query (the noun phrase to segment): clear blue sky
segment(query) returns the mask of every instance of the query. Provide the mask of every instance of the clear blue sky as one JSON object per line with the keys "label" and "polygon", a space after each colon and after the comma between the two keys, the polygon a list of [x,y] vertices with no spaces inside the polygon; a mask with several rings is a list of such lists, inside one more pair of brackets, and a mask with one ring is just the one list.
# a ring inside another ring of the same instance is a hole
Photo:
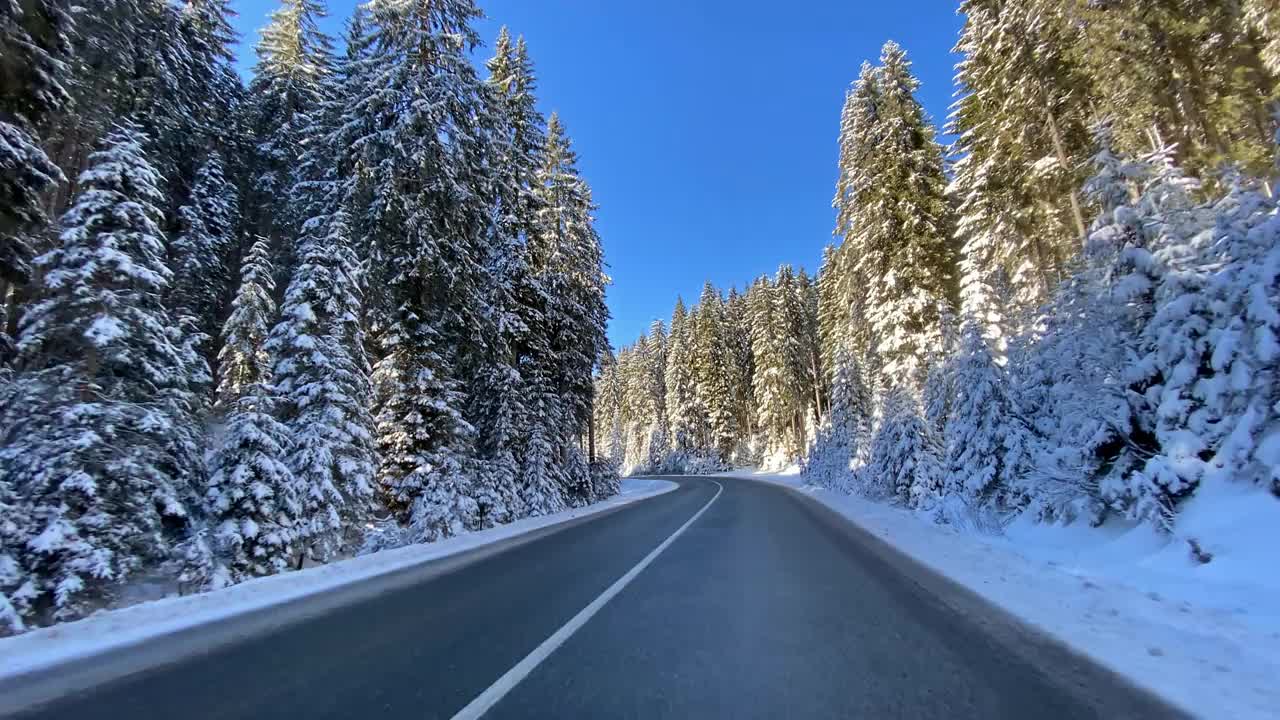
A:
{"label": "clear blue sky", "polygon": [[[598,224],[613,285],[609,288],[610,338],[615,347],[632,342],[657,317],[668,318],[677,293],[694,302],[707,278],[720,287],[741,286],[786,262],[814,270],[831,235],[838,121],[843,95],[864,60],[875,60],[884,41],[892,38],[908,50],[923,84],[920,97],[936,121],[944,121],[951,100],[954,57],[950,54],[962,21],[949,0],[860,1],[856,0],[643,0],[479,0],[488,17],[478,29],[489,45],[502,24],[526,36],[539,75],[541,108],[560,112],[573,138],[600,207]],[[252,45],[277,0],[237,0],[242,67],[252,66]],[[329,0],[328,29],[336,35],[356,0]]]}

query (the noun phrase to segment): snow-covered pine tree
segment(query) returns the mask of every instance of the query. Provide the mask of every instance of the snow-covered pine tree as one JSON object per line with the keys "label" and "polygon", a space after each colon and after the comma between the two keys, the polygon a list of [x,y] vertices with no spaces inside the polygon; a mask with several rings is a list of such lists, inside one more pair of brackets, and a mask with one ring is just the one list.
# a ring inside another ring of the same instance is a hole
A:
{"label": "snow-covered pine tree", "polygon": [[0,196],[5,199],[0,208],[0,308],[0,363],[8,363],[13,353],[11,333],[18,318],[12,316],[11,294],[31,281],[31,260],[35,251],[30,235],[47,222],[40,194],[66,178],[46,154],[36,128],[48,123],[68,104],[68,56],[71,51],[69,37],[74,25],[64,0],[41,0],[24,4],[7,3],[0,10],[0,79],[0,145]]}
{"label": "snow-covered pine tree", "polygon": [[[1111,476],[1101,489],[1114,508],[1170,528],[1178,501],[1192,493],[1204,471],[1199,459],[1207,449],[1202,433],[1189,432],[1182,413],[1190,410],[1198,393],[1189,374],[1203,363],[1203,308],[1196,308],[1195,292],[1201,282],[1191,265],[1207,242],[1214,222],[1212,210],[1197,198],[1202,188],[1197,180],[1187,177],[1173,161],[1173,148],[1162,148],[1143,159],[1139,166],[1143,182],[1137,201],[1113,213],[1113,225],[1127,224],[1126,241],[1110,271],[1112,297],[1125,306],[1126,346],[1133,358],[1123,376],[1133,424],[1118,433],[1135,450],[1142,464],[1127,476]],[[1101,235],[1109,229],[1101,226],[1095,233]]]}
{"label": "snow-covered pine tree", "polygon": [[702,450],[715,453],[720,461],[727,461],[737,443],[737,424],[733,410],[733,395],[730,383],[728,348],[726,341],[725,313],[723,299],[717,289],[708,281],[704,285],[699,303],[691,319],[693,330],[693,375],[697,404],[706,414],[706,436],[702,441]]}
{"label": "snow-covered pine tree", "polygon": [[303,503],[299,493],[310,489],[297,483],[285,460],[290,439],[287,428],[273,417],[272,388],[259,382],[252,382],[241,388],[228,415],[226,430],[213,457],[205,502],[213,527],[214,568],[209,583],[212,590],[254,577],[277,573],[288,569],[300,554],[299,527],[303,522]]}
{"label": "snow-covered pine tree", "polygon": [[670,431],[672,448],[680,456],[695,450],[695,442],[704,435],[705,414],[698,405],[693,370],[693,326],[682,299],[678,296],[672,317],[664,379],[666,394],[667,423]]}
{"label": "snow-covered pine tree", "polygon": [[825,383],[830,384],[835,373],[835,359],[845,338],[842,334],[848,330],[849,311],[848,300],[840,283],[836,246],[828,244],[824,247],[823,254],[816,281],[818,300],[817,318],[822,367],[825,371]]}
{"label": "snow-covered pine tree", "polygon": [[1116,478],[1128,476],[1138,462],[1124,438],[1134,424],[1121,375],[1134,361],[1136,336],[1129,309],[1111,293],[1110,282],[1122,250],[1137,234],[1135,215],[1129,207],[1131,189],[1141,178],[1144,169],[1113,154],[1106,126],[1100,126],[1094,163],[1095,174],[1086,187],[1088,196],[1101,211],[1088,241],[1072,272],[1032,324],[1035,336],[1018,338],[1018,351],[1011,354],[1011,373],[1018,381],[1011,387],[1015,406],[1029,412],[1035,432],[1031,465],[1020,477],[1015,491],[1030,504],[1028,510],[1043,519],[1100,521],[1107,508],[1100,487],[1106,474]]}
{"label": "snow-covered pine tree", "polygon": [[767,465],[790,460],[796,451],[798,442],[795,432],[799,401],[791,372],[793,364],[788,361],[785,319],[775,298],[780,289],[762,277],[751,289],[753,323],[752,332],[756,372],[753,380],[757,421]]}
{"label": "snow-covered pine tree", "polygon": [[467,396],[462,392],[467,372],[484,348],[483,328],[491,326],[491,309],[483,282],[484,245],[491,219],[488,185],[488,134],[483,124],[488,104],[483,86],[466,54],[479,42],[471,23],[480,13],[470,0],[423,3],[407,0],[391,0],[370,4],[370,54],[354,77],[358,84],[342,124],[357,129],[342,164],[370,168],[360,196],[369,202],[359,207],[360,232],[368,238],[384,269],[389,323],[381,335],[382,356],[375,365],[377,436],[382,455],[377,478],[387,504],[425,540],[478,526],[471,479],[474,431],[464,418]]}
{"label": "snow-covered pine tree", "polygon": [[[28,535],[26,523],[29,519],[27,508],[20,504],[16,491],[7,477],[0,477],[0,637],[23,632],[26,628],[22,610],[28,597],[26,574],[20,562],[21,555]],[[0,407],[9,406],[8,398],[0,398]],[[0,387],[0,392],[10,389],[12,384]]]}
{"label": "snow-covered pine tree", "polygon": [[956,497],[971,509],[987,506],[1005,509],[1016,473],[1023,465],[1023,455],[1027,445],[1023,420],[1014,413],[1008,394],[1007,380],[982,333],[983,324],[971,316],[966,316],[960,329],[960,343],[953,360],[954,400],[945,426],[946,464],[945,494]]}
{"label": "snow-covered pine tree", "polygon": [[862,368],[850,348],[851,341],[845,339],[832,360],[834,366],[829,411],[804,462],[804,473],[823,486],[847,492],[851,490],[855,467],[861,466],[866,456],[871,420],[871,396],[862,379]]}
{"label": "snow-covered pine tree", "polygon": [[623,429],[622,385],[616,356],[610,351],[602,358],[597,376],[593,408],[595,415],[598,457],[614,468],[621,468],[625,452],[625,443]]}
{"label": "snow-covered pine tree", "polygon": [[[538,176],[539,220],[532,254],[534,265],[547,298],[544,315],[550,351],[536,372],[549,380],[554,395],[545,395],[544,402],[550,407],[558,406],[559,426],[547,429],[556,459],[566,468],[586,465],[568,462],[573,453],[581,454],[579,439],[586,431],[590,417],[591,379],[595,364],[607,346],[605,329],[609,315],[603,298],[608,278],[604,271],[600,240],[594,226],[594,205],[590,187],[578,172],[576,154],[558,116],[553,114],[548,122],[543,166]],[[590,477],[565,475],[565,497],[573,506],[588,501]]]}
{"label": "snow-covered pine tree", "polygon": [[340,550],[367,517],[372,504],[374,467],[373,422],[369,412],[372,396],[362,328],[359,263],[352,248],[350,224],[344,211],[308,220],[298,244],[300,258],[282,304],[280,321],[273,327],[265,349],[274,360],[273,381],[280,399],[278,413],[289,434],[286,463],[298,482],[304,521],[298,529],[299,550],[321,560]]}
{"label": "snow-covered pine tree", "polygon": [[225,175],[222,158],[215,152],[211,152],[197,172],[195,183],[188,203],[178,210],[182,228],[169,251],[174,277],[170,303],[176,313],[194,318],[197,327],[209,340],[201,349],[209,360],[216,359],[226,308],[231,296],[231,272],[228,265],[238,256],[240,218],[237,191]]}
{"label": "snow-covered pine tree", "polygon": [[300,161],[308,142],[306,134],[312,128],[330,87],[333,69],[332,40],[318,29],[317,22],[327,14],[321,0],[281,0],[281,5],[272,14],[254,49],[258,59],[247,93],[248,127],[256,141],[246,199],[246,223],[256,235],[268,238],[280,286],[287,282],[295,259],[292,244],[306,216],[299,216],[300,208],[291,202],[290,194],[299,177]]}
{"label": "snow-covered pine tree", "polygon": [[965,310],[982,319],[991,306],[979,281],[1002,266],[1016,288],[1015,296],[1024,308],[1034,307],[1045,300],[1066,271],[1065,262],[1080,249],[1087,231],[1088,217],[1079,196],[1090,146],[1087,124],[1090,113],[1088,88],[1090,80],[1072,54],[1076,31],[1067,20],[1065,5],[1037,0],[966,0],[960,9],[966,20],[955,50],[962,56],[954,80],[961,98],[955,104],[948,129],[958,137],[956,152],[963,156],[955,169],[955,192],[959,204],[957,234],[964,247],[961,287]]}
{"label": "snow-covered pine tree", "polygon": [[860,490],[872,497],[888,499],[911,507],[929,509],[941,493],[944,476],[942,461],[944,452],[941,440],[931,426],[924,420],[912,390],[894,384],[883,393],[879,425],[872,441],[867,464],[858,470],[857,483]]}
{"label": "snow-covered pine tree", "polygon": [[661,319],[656,319],[651,323],[647,346],[648,352],[644,357],[645,367],[642,375],[650,409],[646,414],[650,417],[652,422],[650,431],[649,456],[646,465],[654,472],[667,471],[671,453],[671,446],[668,422],[667,394],[665,379],[665,371],[668,360],[668,338],[665,325]]}
{"label": "snow-covered pine tree", "polygon": [[217,388],[218,403],[225,409],[232,408],[240,396],[251,386],[268,382],[270,374],[270,359],[264,346],[270,329],[275,320],[274,285],[274,274],[270,259],[271,240],[260,236],[250,249],[241,266],[239,288],[231,305],[231,312],[222,329],[222,347],[219,353],[219,380]]}
{"label": "snow-covered pine tree", "polygon": [[915,92],[919,84],[902,49],[890,41],[882,51],[880,68],[865,68],[849,99],[860,119],[842,157],[842,177],[849,178],[836,199],[841,205],[846,246],[855,276],[865,288],[864,311],[874,349],[881,362],[880,375],[884,382],[919,388],[922,381],[921,365],[927,351],[939,344],[938,307],[953,298],[955,261],[950,235],[950,208],[946,199],[942,155]]}
{"label": "snow-covered pine tree", "polygon": [[403,304],[383,339],[385,354],[374,367],[373,379],[377,400],[375,428],[380,458],[377,474],[384,503],[414,532],[415,540],[426,541],[447,537],[477,525],[477,508],[467,446],[474,431],[459,411],[465,402],[455,383],[447,378],[445,361],[441,356],[445,346],[437,332]]}
{"label": "snow-covered pine tree", "polygon": [[492,322],[485,353],[470,385],[469,419],[478,432],[476,445],[481,468],[478,480],[480,523],[484,526],[510,521],[525,513],[518,500],[522,446],[532,424],[554,422],[553,418],[532,416],[528,404],[534,385],[520,371],[547,352],[548,340],[543,332],[542,319],[546,299],[534,273],[529,242],[536,232],[538,196],[534,193],[543,149],[542,118],[535,106],[533,73],[522,39],[514,44],[504,27],[488,65],[490,76],[486,84],[491,102],[491,134],[497,159],[494,163],[494,220],[484,262],[491,289]]}
{"label": "snow-covered pine tree", "polygon": [[[1217,208],[1216,239],[1207,254],[1213,272],[1203,292],[1210,312],[1205,345],[1213,350],[1208,357],[1211,375],[1192,385],[1196,399],[1203,399],[1206,409],[1186,408],[1183,426],[1191,432],[1214,440],[1204,482],[1251,482],[1280,497],[1280,453],[1276,430],[1280,425],[1280,397],[1276,397],[1280,376],[1280,253],[1280,213],[1274,195],[1253,184],[1239,181]],[[1172,441],[1177,437],[1177,425],[1164,432]],[[1172,382],[1166,392],[1187,391]],[[1170,361],[1178,358],[1176,344],[1170,350]],[[1186,378],[1170,372],[1171,380],[1186,382]],[[1162,417],[1162,425],[1175,418]],[[1185,361],[1174,367],[1186,368]]]}
{"label": "snow-covered pine tree", "polygon": [[750,306],[746,295],[731,287],[725,302],[724,336],[728,360],[727,365],[733,402],[733,413],[736,425],[735,432],[736,437],[735,462],[750,462],[749,442],[754,430],[754,413],[755,403],[752,382],[754,367],[751,345],[751,319]]}
{"label": "snow-covered pine tree", "polygon": [[941,435],[949,418],[958,388],[954,361],[959,345],[958,330],[954,316],[945,304],[941,304],[937,312],[939,329],[939,345],[925,353],[924,376],[921,393],[921,404],[925,420]]}
{"label": "snow-covered pine tree", "polygon": [[192,363],[171,335],[176,325],[162,302],[171,275],[163,263],[163,236],[159,228],[159,177],[142,152],[146,137],[127,123],[110,132],[78,181],[82,191],[63,218],[59,247],[36,259],[40,280],[37,300],[24,315],[19,343],[20,388],[7,399],[21,404],[5,408],[5,440],[0,456],[6,478],[18,489],[32,534],[19,561],[29,578],[22,595],[23,611],[43,619],[74,617],[90,610],[89,597],[103,597],[140,568],[167,559],[188,516],[187,498],[202,481],[190,473],[200,460],[180,456],[195,420],[185,413]]}

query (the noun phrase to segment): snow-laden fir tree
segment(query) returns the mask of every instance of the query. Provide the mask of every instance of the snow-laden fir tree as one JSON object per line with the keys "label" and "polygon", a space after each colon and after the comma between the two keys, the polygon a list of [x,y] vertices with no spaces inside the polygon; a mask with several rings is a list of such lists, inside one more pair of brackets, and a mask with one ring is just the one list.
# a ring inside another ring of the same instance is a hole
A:
{"label": "snow-laden fir tree", "polygon": [[982,333],[982,325],[975,317],[967,316],[962,323],[959,346],[953,360],[951,373],[954,380],[954,396],[945,427],[946,460],[944,493],[960,498],[970,508],[988,505],[999,507],[1007,505],[1009,492],[1017,473],[1024,467],[1027,441],[1025,428],[1010,403],[1006,378]]}
{"label": "snow-laden fir tree", "polygon": [[623,408],[622,385],[617,359],[613,351],[608,351],[602,358],[597,376],[593,407],[596,430],[598,458],[608,463],[615,468],[620,469],[625,455],[625,436],[623,430]]}
{"label": "snow-laden fir tree", "polygon": [[851,93],[850,102],[861,119],[853,124],[857,133],[841,142],[849,149],[842,153],[842,178],[848,177],[837,198],[845,223],[842,227],[853,274],[866,290],[862,307],[873,347],[882,364],[878,372],[884,381],[919,388],[923,382],[921,362],[928,351],[939,343],[938,308],[954,295],[954,255],[950,236],[951,222],[941,152],[920,102],[914,96],[919,84],[902,49],[891,41],[883,48],[880,67],[866,68]]}
{"label": "snow-laden fir tree", "polygon": [[[1206,450],[1202,426],[1198,435],[1188,433],[1179,416],[1190,407],[1178,408],[1178,394],[1185,400],[1200,394],[1195,388],[1177,388],[1190,380],[1187,376],[1199,362],[1203,318],[1196,311],[1193,290],[1201,283],[1189,270],[1188,263],[1198,254],[1197,247],[1207,245],[1213,222],[1212,211],[1199,201],[1200,182],[1185,175],[1173,160],[1173,148],[1161,148],[1137,164],[1143,181],[1138,199],[1112,213],[1113,225],[1125,223],[1125,243],[1111,270],[1111,297],[1124,304],[1133,358],[1124,378],[1133,420],[1131,428],[1121,428],[1120,436],[1145,460],[1127,477],[1110,477],[1101,490],[1114,508],[1169,528],[1178,500],[1193,492],[1203,471],[1199,459]],[[1094,235],[1101,236],[1112,228],[1097,227]]]}
{"label": "snow-laden fir tree", "polygon": [[693,373],[694,329],[682,299],[678,296],[671,320],[671,330],[668,340],[667,360],[663,380],[666,392],[667,421],[673,450],[678,453],[688,453],[694,450],[699,439],[706,434],[702,426],[705,422],[705,414],[698,404]]}
{"label": "snow-laden fir tree", "polygon": [[485,90],[466,54],[479,42],[470,23],[480,12],[469,0],[423,3],[404,0],[382,0],[369,5],[371,47],[365,65],[354,77],[360,83],[342,126],[354,123],[361,134],[350,142],[344,164],[376,169],[359,190],[369,202],[355,218],[381,261],[388,303],[388,324],[381,336],[382,356],[375,365],[377,396],[377,439],[382,454],[377,478],[387,504],[428,540],[476,526],[478,518],[471,480],[474,430],[465,420],[467,371],[485,349],[484,328],[492,326],[491,308],[484,284],[483,248],[491,218],[485,168],[488,157]]}
{"label": "snow-laden fir tree", "polygon": [[731,286],[725,301],[724,343],[726,348],[729,383],[732,395],[732,413],[735,419],[737,444],[734,450],[736,461],[750,461],[750,438],[754,431],[754,412],[755,402],[752,384],[754,365],[751,348],[751,311],[748,297]]}
{"label": "snow-laden fir tree", "polygon": [[[549,351],[530,369],[536,388],[542,388],[543,401],[561,420],[546,430],[553,440],[553,453],[563,468],[586,467],[585,463],[570,462],[570,456],[581,453],[578,439],[586,433],[591,416],[591,377],[598,359],[607,347],[605,329],[609,316],[603,298],[608,278],[604,272],[600,239],[594,225],[595,208],[590,186],[579,174],[577,155],[559,117],[553,113],[548,122],[543,164],[538,176],[539,209],[537,231],[532,253],[534,267],[547,298],[544,315]],[[590,477],[568,474],[565,478],[565,499],[574,506],[591,501]]]}
{"label": "snow-laden fir tree", "polygon": [[1136,330],[1129,308],[1112,293],[1111,280],[1123,250],[1137,235],[1136,216],[1129,207],[1131,188],[1140,182],[1145,169],[1114,154],[1105,125],[1099,129],[1099,149],[1094,158],[1095,175],[1087,186],[1089,199],[1101,210],[1083,254],[1077,259],[1072,272],[1034,322],[1035,336],[1019,339],[1020,351],[1011,354],[1014,405],[1035,414],[1031,421],[1035,431],[1032,467],[1019,478],[1016,492],[1030,501],[1029,511],[1042,518],[1068,521],[1078,518],[1099,522],[1106,508],[1101,489],[1105,473],[1116,479],[1126,476],[1139,461],[1125,440],[1133,424],[1123,374],[1136,357]]}
{"label": "snow-laden fir tree", "polygon": [[509,522],[525,513],[519,497],[522,446],[533,424],[551,422],[553,418],[533,416],[528,406],[532,386],[520,371],[547,352],[549,341],[541,327],[546,299],[533,270],[530,243],[537,230],[538,202],[536,188],[543,147],[542,118],[535,106],[535,80],[522,38],[514,43],[504,27],[487,66],[491,74],[486,83],[491,103],[491,136],[495,155],[494,212],[484,263],[489,283],[490,327],[484,352],[470,384],[468,417],[475,428],[480,477],[477,486],[481,526]]}
{"label": "snow-laden fir tree", "polygon": [[[1190,393],[1204,404],[1203,410],[1194,404],[1162,402],[1159,433],[1167,449],[1174,449],[1177,438],[1186,431],[1210,438],[1209,458],[1202,482],[1246,482],[1269,488],[1273,494],[1280,494],[1280,445],[1276,431],[1280,424],[1280,407],[1276,389],[1280,367],[1280,219],[1274,196],[1255,184],[1238,180],[1229,194],[1217,205],[1213,244],[1204,252],[1207,263],[1200,267],[1210,272],[1199,305],[1209,310],[1202,347],[1208,348],[1209,376],[1191,384],[1185,375],[1173,372],[1162,391],[1167,396],[1182,397]],[[1179,318],[1177,310],[1163,311],[1153,326],[1182,339],[1184,344],[1165,342],[1166,362],[1177,359],[1187,340],[1203,330],[1194,317]],[[1186,359],[1173,366],[1181,371],[1188,367]],[[1164,451],[1175,462],[1180,454]]]}
{"label": "snow-laden fir tree", "polygon": [[332,41],[318,29],[317,22],[326,16],[324,5],[317,0],[282,0],[280,7],[273,12],[254,49],[258,59],[248,90],[248,125],[256,141],[250,180],[245,204],[247,219],[254,233],[269,239],[280,277],[286,282],[293,263],[292,241],[305,218],[298,215],[300,208],[291,201],[290,193],[299,176],[300,162],[308,141],[306,135],[326,98],[333,70]]}
{"label": "snow-laden fir tree", "polygon": [[832,361],[834,365],[830,400],[831,406],[825,422],[820,428],[804,462],[804,474],[823,486],[851,492],[854,469],[864,464],[867,455],[872,419],[871,395],[864,382],[862,368],[850,347],[851,342],[847,340],[841,344]]}
{"label": "snow-laden fir tree", "polygon": [[928,509],[941,494],[945,475],[942,463],[944,451],[941,440],[930,424],[925,421],[911,390],[894,384],[883,393],[878,427],[872,439],[867,463],[858,470],[857,483],[860,491],[872,497],[886,499],[908,506]]}
{"label": "snow-laden fir tree", "polygon": [[752,347],[755,360],[755,373],[753,380],[757,426],[763,445],[762,451],[767,455],[788,452],[796,401],[793,385],[790,381],[782,337],[786,331],[772,298],[775,290],[763,276],[753,285],[749,294],[752,306]]}
{"label": "snow-laden fir tree", "polygon": [[35,252],[32,235],[47,222],[40,194],[65,179],[61,170],[46,156],[37,128],[50,122],[68,103],[70,35],[74,23],[63,0],[44,0],[29,3],[6,3],[0,10],[0,76],[6,79],[0,82],[0,196],[5,200],[0,206],[0,300],[6,309],[0,313],[0,362],[7,362],[12,356],[12,339],[9,334],[16,319],[9,317],[9,294],[31,281],[31,260]]}
{"label": "snow-laden fir tree", "polygon": [[216,339],[220,338],[225,308],[229,301],[232,274],[228,267],[237,249],[240,219],[236,188],[226,177],[222,158],[215,152],[207,157],[197,173],[189,202],[179,209],[180,231],[169,252],[174,275],[170,304],[176,313],[192,317],[200,331],[211,340],[201,350],[210,358],[216,358]]}
{"label": "snow-laden fir tree", "polygon": [[297,482],[285,461],[290,440],[288,431],[272,414],[272,389],[262,383],[256,382],[244,386],[234,400],[219,447],[213,455],[205,501],[213,528],[214,569],[208,583],[213,590],[254,577],[277,573],[288,569],[299,555],[300,526],[304,523],[302,494],[309,488]]}
{"label": "snow-laden fir tree", "polygon": [[309,219],[299,240],[299,261],[281,307],[280,320],[273,328],[265,348],[274,361],[273,380],[279,399],[278,414],[288,433],[286,464],[297,481],[302,521],[297,531],[300,550],[320,560],[329,557],[343,547],[347,535],[367,518],[372,502],[375,457],[372,420],[369,410],[372,400],[370,369],[364,352],[359,271],[345,212]]}
{"label": "snow-laden fir tree", "polygon": [[107,136],[79,180],[81,193],[62,219],[58,247],[36,259],[40,279],[37,299],[24,316],[18,345],[21,374],[4,413],[3,471],[20,497],[21,520],[31,531],[19,561],[27,577],[19,601],[22,612],[60,620],[89,611],[91,598],[105,597],[142,566],[167,559],[188,516],[191,488],[200,486],[198,458],[182,457],[194,420],[188,415],[192,361],[174,341],[175,322],[162,301],[171,276],[163,261],[163,236],[159,228],[159,177],[142,152],[145,138],[131,125],[120,125]]}
{"label": "snow-laden fir tree", "polygon": [[726,339],[727,325],[723,298],[710,282],[705,282],[697,308],[691,317],[693,344],[692,366],[696,401],[706,414],[706,435],[702,441],[702,447],[715,452],[720,460],[727,461],[736,444],[737,424],[734,416],[728,344]]}
{"label": "snow-laden fir tree", "polygon": [[231,306],[231,313],[224,324],[222,332],[222,347],[219,353],[217,398],[223,408],[231,408],[249,386],[268,382],[270,374],[270,358],[264,347],[270,327],[275,322],[274,274],[270,258],[271,244],[269,238],[259,237],[251,247],[241,266],[239,287]]}

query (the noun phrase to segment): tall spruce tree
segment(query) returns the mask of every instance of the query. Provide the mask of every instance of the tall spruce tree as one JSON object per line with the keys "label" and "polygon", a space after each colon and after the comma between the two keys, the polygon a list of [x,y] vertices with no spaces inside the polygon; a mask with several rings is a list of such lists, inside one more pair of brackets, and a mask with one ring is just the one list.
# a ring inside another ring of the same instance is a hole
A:
{"label": "tall spruce tree", "polygon": [[292,245],[302,222],[297,205],[291,202],[290,193],[297,181],[300,164],[310,130],[330,88],[333,67],[331,39],[318,29],[317,22],[327,14],[320,0],[282,0],[280,7],[274,11],[255,48],[258,60],[247,93],[247,125],[256,139],[246,197],[246,221],[252,232],[269,240],[280,284],[286,283],[295,258]]}
{"label": "tall spruce tree", "polygon": [[194,419],[189,415],[192,363],[172,337],[175,324],[162,300],[171,275],[163,261],[163,236],[159,228],[159,177],[142,150],[146,139],[134,126],[120,125],[107,136],[79,181],[81,193],[63,218],[59,246],[36,260],[40,281],[37,299],[24,315],[19,342],[19,387],[4,410],[6,438],[0,457],[6,475],[21,492],[23,521],[31,533],[20,561],[29,579],[21,599],[21,611],[67,619],[88,611],[91,597],[108,593],[145,565],[168,558],[188,516],[192,488],[200,485],[198,456],[190,457]]}
{"label": "tall spruce tree", "polygon": [[364,351],[358,259],[352,247],[350,222],[341,210],[328,217],[316,217],[306,223],[299,241],[299,261],[282,304],[280,321],[274,326],[265,348],[274,360],[273,381],[280,398],[278,414],[289,434],[285,462],[299,484],[298,499],[302,506],[302,525],[297,530],[301,551],[322,560],[339,551],[350,538],[346,537],[368,516],[373,500],[375,461],[370,370]]}
{"label": "tall spruce tree", "polygon": [[921,106],[914,94],[918,87],[903,49],[891,42],[884,47],[879,68],[866,68],[850,95],[853,135],[843,141],[841,178],[848,178],[836,200],[842,204],[846,242],[844,252],[850,258],[851,270],[865,296],[858,303],[866,323],[870,344],[860,350],[874,349],[881,362],[880,376],[886,381],[919,388],[923,381],[921,359],[939,340],[938,309],[955,295],[955,254],[952,247],[950,210],[946,197],[941,153]]}
{"label": "tall spruce tree", "polygon": [[242,387],[229,414],[225,435],[213,458],[206,501],[214,528],[214,567],[209,584],[214,589],[257,576],[269,575],[288,569],[298,555],[299,528],[304,523],[302,489],[284,460],[290,440],[287,429],[273,415],[271,388],[256,382]]}
{"label": "tall spruce tree", "polygon": [[247,254],[241,266],[239,287],[231,306],[231,312],[222,330],[222,347],[219,354],[219,379],[216,396],[222,407],[230,409],[249,387],[267,382],[270,375],[270,359],[265,347],[269,330],[275,319],[274,286],[273,269],[270,261],[271,247],[268,238],[259,237]]}
{"label": "tall spruce tree", "polygon": [[12,359],[12,334],[17,318],[15,293],[31,281],[31,260],[35,252],[32,236],[47,222],[40,194],[66,179],[46,154],[38,129],[53,122],[68,102],[70,40],[73,24],[68,6],[61,0],[42,0],[29,3],[6,3],[0,10],[0,192],[4,200],[0,216],[0,364]]}

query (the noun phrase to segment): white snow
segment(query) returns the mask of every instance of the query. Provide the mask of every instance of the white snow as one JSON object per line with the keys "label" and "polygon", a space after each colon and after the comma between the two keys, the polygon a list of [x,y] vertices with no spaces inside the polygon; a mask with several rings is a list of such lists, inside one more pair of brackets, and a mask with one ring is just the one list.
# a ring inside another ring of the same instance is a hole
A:
{"label": "white snow", "polygon": [[1202,549],[1214,555],[1209,564],[1194,563],[1183,540],[1165,538],[1140,523],[1108,523],[1096,529],[1086,525],[1054,526],[1019,518],[998,537],[937,524],[923,514],[805,484],[800,477],[737,471],[720,475],[755,479],[799,489],[945,576],[1199,717],[1244,720],[1275,717],[1280,701],[1280,582],[1274,552],[1280,545],[1280,504],[1249,487],[1206,483],[1178,517],[1178,535],[1214,538]]}
{"label": "white snow", "polygon": [[206,593],[162,599],[98,613],[78,621],[59,624],[0,640],[0,679],[52,667],[65,662],[137,644],[201,624],[296,600],[430,561],[434,561],[540,529],[672,491],[677,484],[659,479],[623,479],[621,495],[592,505],[540,517],[531,517],[490,529],[464,534],[437,542],[419,544],[256,579]]}

